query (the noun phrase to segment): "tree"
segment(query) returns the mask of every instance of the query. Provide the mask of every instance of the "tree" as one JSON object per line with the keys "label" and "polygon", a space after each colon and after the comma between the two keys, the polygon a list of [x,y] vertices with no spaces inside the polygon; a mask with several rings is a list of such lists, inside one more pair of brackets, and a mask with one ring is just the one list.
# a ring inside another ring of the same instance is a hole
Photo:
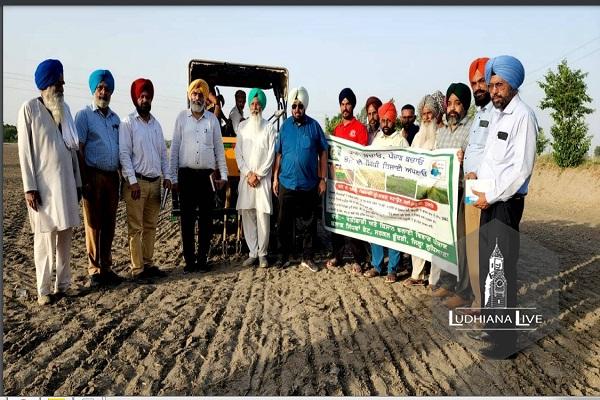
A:
{"label": "tree", "polygon": [[574,167],[582,164],[591,145],[591,136],[587,135],[588,128],[585,122],[585,115],[590,114],[595,110],[585,106],[593,100],[586,92],[587,86],[584,79],[588,74],[578,70],[572,70],[567,66],[567,61],[563,60],[558,66],[557,72],[548,71],[543,82],[538,81],[539,86],[544,90],[545,95],[540,104],[541,109],[552,109],[551,116],[554,123],[550,130],[554,140],[552,145],[554,161],[561,167]]}
{"label": "tree", "polygon": [[342,117],[341,113],[339,113],[336,115],[330,119],[330,118],[326,116],[325,119],[325,132],[331,135],[332,135],[335,127],[342,121]]}
{"label": "tree", "polygon": [[7,124],[3,124],[3,139],[4,143],[13,143],[17,142],[17,130],[16,126],[11,125]]}
{"label": "tree", "polygon": [[536,153],[537,155],[541,155],[550,141],[550,139],[546,137],[544,133],[543,128],[540,128],[536,139]]}
{"label": "tree", "polygon": [[594,150],[594,156],[596,157],[600,157],[600,146],[596,146]]}

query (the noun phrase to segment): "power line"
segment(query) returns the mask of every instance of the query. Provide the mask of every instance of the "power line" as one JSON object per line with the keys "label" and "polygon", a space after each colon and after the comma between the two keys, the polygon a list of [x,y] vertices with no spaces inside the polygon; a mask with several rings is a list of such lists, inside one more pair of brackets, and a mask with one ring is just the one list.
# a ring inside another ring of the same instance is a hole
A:
{"label": "power line", "polygon": [[[18,77],[22,77],[24,78],[19,78],[7,76],[4,78],[8,79],[19,80],[27,82],[32,82],[30,75],[19,73],[7,71],[3,71],[3,75],[4,74],[14,75]],[[66,85],[68,87],[74,87],[79,88],[85,91],[89,91],[89,86],[84,85],[77,83],[72,82],[67,80]],[[160,94],[161,99],[163,99],[181,104],[183,97],[177,97],[165,95]]]}
{"label": "power line", "polygon": [[560,61],[567,56],[593,42],[599,39],[600,39],[600,35],[596,37],[570,50],[559,57],[554,59],[543,66],[539,68],[533,70],[528,73],[530,74],[534,74],[537,72],[546,68],[550,65],[555,63],[558,61]]}
{"label": "power line", "polygon": [[[17,87],[11,86],[3,86],[3,88],[24,91],[32,93],[34,96],[37,92],[34,89]],[[159,103],[157,104],[153,104],[152,107],[156,107],[164,109],[171,110],[176,112],[181,110],[173,108],[172,107],[163,105]],[[90,100],[90,96],[82,96],[71,94],[65,97],[68,99],[69,97],[73,98],[77,98],[86,100]],[[116,99],[111,99],[112,104],[116,103],[124,105],[130,105],[130,103]]]}

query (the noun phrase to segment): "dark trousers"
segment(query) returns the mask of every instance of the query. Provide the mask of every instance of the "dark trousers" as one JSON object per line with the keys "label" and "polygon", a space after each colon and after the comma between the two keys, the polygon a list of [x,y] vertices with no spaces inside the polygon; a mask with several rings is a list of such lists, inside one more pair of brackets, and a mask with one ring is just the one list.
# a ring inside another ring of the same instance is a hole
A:
{"label": "dark trousers", "polygon": [[358,263],[361,265],[365,263],[367,258],[367,248],[366,250],[367,243],[361,240],[355,238],[349,237],[331,232],[331,238],[333,251],[333,255],[337,261],[338,265],[342,263],[346,242],[347,242],[350,248],[353,259],[353,261]]}
{"label": "dark trousers", "polygon": [[[490,264],[495,260],[501,259],[503,263],[503,273],[506,280],[506,307],[517,307],[517,264],[519,256],[520,245],[519,226],[524,207],[524,196],[516,195],[507,201],[495,203],[481,213],[479,240],[479,257],[481,297],[482,311],[483,315],[494,315],[510,313],[513,324],[503,324],[501,328],[514,328],[515,316],[514,310],[509,310],[498,308],[490,308],[490,302],[503,296],[493,297],[493,283],[486,289],[485,283],[490,271]],[[509,349],[516,345],[517,335],[515,330],[490,330],[501,327],[496,324],[487,324],[486,328],[494,344]],[[491,257],[494,253],[497,245],[502,257]],[[485,303],[487,289],[489,296],[488,304]]]}
{"label": "dark trousers", "polygon": [[[212,223],[211,218],[214,205],[214,193],[210,181],[210,174],[214,171],[210,169],[201,169],[179,168],[178,173],[178,185],[180,208],[181,212],[180,216],[182,240],[183,244],[183,254],[186,265],[191,268],[202,267],[206,264],[212,233]],[[198,239],[196,252],[195,240],[196,224],[198,224],[197,231]]]}
{"label": "dark trousers", "polygon": [[280,184],[279,191],[278,235],[281,255],[285,258],[294,253],[294,224],[297,216],[302,218],[301,223],[296,225],[296,229],[302,237],[303,243],[303,247],[302,258],[312,260],[314,254],[313,247],[317,232],[317,221],[318,217],[317,212],[321,197],[318,193],[318,184],[312,190],[294,190],[288,189]]}
{"label": "dark trousers", "polygon": [[107,172],[94,168],[86,166],[85,176],[86,180],[83,195],[83,210],[86,240],[86,247],[88,255],[88,271],[89,275],[99,274],[110,269],[112,265],[112,243],[114,238],[116,223],[116,218],[119,196],[119,175],[117,171]]}

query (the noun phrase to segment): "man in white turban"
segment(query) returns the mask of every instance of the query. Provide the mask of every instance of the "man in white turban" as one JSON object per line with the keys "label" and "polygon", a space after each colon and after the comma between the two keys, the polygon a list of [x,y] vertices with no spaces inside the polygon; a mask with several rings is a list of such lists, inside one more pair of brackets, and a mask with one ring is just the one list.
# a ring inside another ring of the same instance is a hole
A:
{"label": "man in white turban", "polygon": [[[273,192],[278,196],[279,202],[278,229],[280,256],[277,264],[284,268],[291,264],[290,257],[295,252],[294,239],[294,230],[303,238],[301,266],[315,273],[320,269],[314,262],[313,244],[317,237],[317,227],[318,209],[322,196],[326,189],[327,155],[328,145],[320,124],[306,114],[309,98],[305,87],[290,90],[288,102],[291,108],[291,116],[282,124],[275,147],[276,156],[274,170]],[[296,217],[301,217],[303,223],[295,225]]]}

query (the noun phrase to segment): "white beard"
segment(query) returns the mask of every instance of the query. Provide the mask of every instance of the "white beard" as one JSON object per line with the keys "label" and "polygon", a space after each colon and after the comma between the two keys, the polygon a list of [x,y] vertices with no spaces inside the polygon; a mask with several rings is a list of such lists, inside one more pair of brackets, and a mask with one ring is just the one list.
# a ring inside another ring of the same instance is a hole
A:
{"label": "white beard", "polygon": [[47,90],[42,92],[42,98],[46,107],[50,112],[53,118],[57,125],[60,124],[63,118],[64,108],[64,96],[56,92],[54,86],[50,86]]}
{"label": "white beard", "polygon": [[262,113],[257,113],[259,114],[251,114],[248,122],[249,126],[253,131],[257,132],[261,130],[262,122],[263,122]]}
{"label": "white beard", "polygon": [[422,149],[430,150],[434,148],[437,132],[437,127],[435,121],[429,122],[422,122],[418,131],[413,140],[411,147]]}

